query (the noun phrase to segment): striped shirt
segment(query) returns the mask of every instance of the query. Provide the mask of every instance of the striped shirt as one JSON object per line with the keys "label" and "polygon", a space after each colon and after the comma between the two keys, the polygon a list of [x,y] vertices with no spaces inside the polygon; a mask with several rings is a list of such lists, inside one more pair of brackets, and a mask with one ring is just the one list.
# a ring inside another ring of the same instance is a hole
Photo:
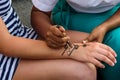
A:
{"label": "striped shirt", "polygon": [[[2,18],[6,25],[8,30],[9,30],[10,34],[14,36],[17,36],[27,38],[36,39],[38,36],[32,28],[29,28],[23,25],[20,21],[18,16],[12,7],[11,2],[12,4],[12,0],[0,0],[0,17]],[[18,65],[20,59],[18,58],[10,57],[6,56],[1,53],[0,54],[0,80],[12,80],[13,75]]]}

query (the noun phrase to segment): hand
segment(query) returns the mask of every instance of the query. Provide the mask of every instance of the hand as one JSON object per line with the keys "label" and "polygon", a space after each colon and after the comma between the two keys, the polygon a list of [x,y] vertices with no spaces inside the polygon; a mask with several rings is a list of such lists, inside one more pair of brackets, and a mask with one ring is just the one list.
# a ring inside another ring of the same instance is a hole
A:
{"label": "hand", "polygon": [[55,26],[51,26],[49,30],[46,35],[46,42],[49,47],[54,48],[59,48],[63,47],[70,38],[66,35],[65,30],[62,26],[59,26],[59,28]]}
{"label": "hand", "polygon": [[114,53],[113,49],[108,46],[101,43],[95,42],[88,42],[86,47],[84,47],[80,46],[76,51],[75,49],[71,56],[73,58],[79,61],[91,63],[97,66],[97,67],[104,68],[105,68],[105,67],[102,62],[104,62],[111,66],[114,66],[116,62],[116,61],[115,57],[117,56],[115,52]]}
{"label": "hand", "polygon": [[107,31],[105,28],[106,27],[96,27],[91,33],[88,37],[87,40],[90,42],[94,42],[94,41],[102,43],[102,42]]}

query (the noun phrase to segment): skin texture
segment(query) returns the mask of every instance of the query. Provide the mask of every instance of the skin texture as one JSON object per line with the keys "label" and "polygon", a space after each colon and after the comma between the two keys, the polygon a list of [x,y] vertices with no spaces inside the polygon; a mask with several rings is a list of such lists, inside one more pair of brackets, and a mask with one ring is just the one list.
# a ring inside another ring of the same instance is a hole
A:
{"label": "skin texture", "polygon": [[[20,62],[16,72],[14,76],[13,80],[96,80],[96,70],[95,66],[91,64],[87,64],[75,61],[73,60],[63,59],[61,60],[23,60]],[[81,72],[85,71],[84,72],[84,73]],[[87,76],[89,77],[86,77]]]}
{"label": "skin texture", "polygon": [[[54,28],[55,25],[51,23],[50,18],[50,16],[51,12],[43,12],[34,7],[33,6],[31,17],[31,21],[32,25],[39,35],[42,36],[43,39],[45,39],[48,46],[54,48],[61,48],[59,47],[64,46],[65,42],[70,39],[71,42],[77,42],[79,43],[83,41],[83,40],[87,40],[88,44],[90,42],[98,42],[102,43],[103,40],[105,35],[106,35],[107,32],[113,29],[118,27],[119,25],[120,27],[120,9],[118,9],[118,11],[112,16],[107,20],[97,27],[89,34],[83,32],[79,32],[71,30],[64,30],[66,31],[62,30],[61,32],[61,29],[55,29],[53,30],[57,30],[56,31],[50,30],[52,26],[52,28]],[[96,55],[98,56],[95,58],[99,58],[98,57],[102,59],[98,59],[101,61],[102,60],[106,61],[105,57],[104,59],[103,56],[95,54]],[[88,57],[86,57],[90,60],[93,60],[93,64],[95,64],[97,61],[93,59],[91,59]],[[112,55],[103,51],[101,51],[99,52],[104,52],[105,54],[103,55]],[[62,36],[58,36],[60,35],[64,35],[62,34],[66,33],[66,35]],[[81,35],[86,35],[86,34],[89,35],[85,37]],[[97,43],[93,43],[94,45],[95,48],[96,46],[95,44]],[[104,67],[104,65],[100,65],[102,66],[103,69]],[[82,36],[80,37],[76,37],[78,36],[80,35]],[[51,32],[48,31],[49,29]],[[117,55],[113,56],[116,57],[116,56]],[[58,30],[60,31],[59,33]],[[87,48],[90,46],[86,47]],[[47,34],[47,38],[46,36]],[[89,45],[91,45],[90,43]],[[90,55],[92,55],[91,53]],[[99,64],[99,61],[98,62]],[[116,64],[116,61],[115,62]]]}
{"label": "skin texture", "polygon": [[[120,18],[119,13],[120,15],[120,9],[118,9],[118,11],[112,16],[107,20],[100,25],[94,29],[93,30],[89,35],[89,36],[85,38],[84,35],[88,34],[87,33],[74,31],[72,30],[67,30],[65,31],[67,35],[68,36],[69,36],[71,41],[76,42],[82,42],[83,39],[84,41],[84,39],[89,41],[90,42],[94,41],[101,42],[102,42],[106,33],[111,30],[119,26],[120,26]],[[32,12],[31,15],[31,22],[33,27],[41,37],[45,39],[46,38],[46,34],[48,35],[47,31],[50,29],[48,28],[54,26],[54,24],[52,24],[50,20],[50,16],[51,12],[43,12],[39,10],[33,6]],[[52,41],[50,40],[47,42],[52,44],[48,44],[50,45],[53,44],[55,45],[59,45],[55,47],[59,47],[60,46],[59,43],[60,41],[59,42],[55,40],[61,40],[63,37],[57,37],[60,39],[56,39],[53,41],[57,43],[52,43]],[[69,39],[67,38],[66,37],[63,41],[63,45],[65,41]],[[81,35],[81,37],[76,37],[80,35]],[[50,36],[53,34],[49,35]]]}
{"label": "skin texture", "polygon": [[[110,47],[100,43],[94,42],[87,43],[88,46],[84,48],[81,45],[81,43],[75,43],[80,46],[79,49],[75,50],[71,56],[70,57],[66,55],[62,56],[60,54],[64,49],[60,46],[62,48],[58,49],[49,48],[44,41],[27,39],[13,36],[10,35],[4,23],[0,17],[0,37],[1,35],[0,42],[0,52],[8,56],[17,57],[21,58],[21,61],[20,62],[13,78],[13,80],[41,80],[39,79],[45,80],[89,80],[95,80],[96,78],[96,68],[95,66],[99,67],[104,68],[104,65],[99,61],[103,61],[113,67],[116,62],[116,58],[115,60],[116,54]],[[37,33],[41,34],[43,39],[47,40],[47,43],[50,43],[48,42],[53,37],[49,37],[48,41],[47,39],[46,38],[46,34],[50,29],[50,33],[53,33],[51,29],[50,28],[51,26],[55,27],[54,26],[50,21],[50,13],[52,12],[47,12],[47,13],[39,11],[36,9],[32,9],[34,10],[32,13],[32,25],[34,25],[37,32]],[[73,31],[67,30],[69,31],[65,31],[66,35],[63,36],[61,40],[63,41],[63,46],[65,42],[65,41],[69,40],[69,37],[72,42],[80,42],[88,37],[89,41],[95,41],[97,40],[102,42],[102,39],[96,39],[96,37],[94,37],[91,39],[89,39],[88,34],[75,31]],[[101,31],[103,30],[100,31],[105,33],[101,35],[99,36],[104,36],[104,34],[108,31],[114,28],[119,25],[120,22],[119,10],[116,14],[100,26],[102,28],[101,26],[107,26],[106,29],[107,27],[106,31]],[[92,34],[96,33],[98,29],[98,28],[94,30]],[[82,35],[83,37],[81,38],[75,37],[78,35]],[[48,33],[47,37],[51,35],[49,35]],[[41,26],[41,28],[38,27]],[[64,31],[62,32],[63,34],[64,32]],[[68,38],[63,38],[66,37]],[[80,71],[83,70],[82,72]],[[117,20],[116,18],[117,16]],[[64,62],[64,66],[63,64]],[[92,73],[92,77],[91,75]]]}
{"label": "skin texture", "polygon": [[[116,60],[115,57],[116,53],[109,47],[103,44],[97,43],[89,43],[90,45],[89,47],[83,48],[81,45],[81,43],[75,43],[80,46],[78,49],[73,52],[71,56],[67,56],[67,54],[66,54],[63,56],[60,55],[61,53],[64,49],[62,48],[58,49],[54,49],[50,48],[47,46],[45,41],[39,40],[35,40],[18,37],[10,35],[4,23],[0,17],[0,37],[1,35],[0,42],[0,52],[7,56],[17,57],[21,58],[20,62],[14,76],[13,77],[14,79],[12,80],[18,80],[22,78],[25,78],[21,80],[25,80],[27,79],[32,80],[37,80],[41,79],[46,80],[53,80],[60,79],[60,80],[69,79],[74,80],[72,79],[76,78],[76,80],[79,80],[85,76],[88,75],[87,77],[82,80],[88,80],[89,77],[89,80],[95,80],[96,78],[96,69],[94,65],[98,66],[99,67],[104,68],[103,64],[99,62],[101,61],[98,60],[104,61],[110,65],[111,65],[112,67]],[[78,70],[82,70],[85,71],[87,68],[87,72],[83,73]],[[48,66],[47,68],[48,74],[46,74],[46,67],[44,66]],[[59,77],[63,76],[67,77],[65,79]],[[63,61],[65,66],[60,67],[62,66],[59,65],[63,65]],[[62,70],[66,70],[66,71],[65,72],[61,72]],[[48,75],[51,74],[56,74],[56,76],[52,75]],[[88,55],[91,53],[93,55]],[[98,57],[100,55],[103,57]],[[56,73],[61,73],[61,75],[59,74]],[[69,73],[73,73],[74,74],[69,74]],[[104,55],[104,51],[106,52]],[[78,75],[78,73],[79,72],[80,75]],[[48,78],[46,79],[46,75]],[[76,71],[76,66],[77,68],[77,70]],[[99,51],[103,50],[102,51],[102,52]],[[53,70],[54,68],[55,70],[55,71]],[[93,76],[90,75],[93,74]],[[86,64],[89,63],[91,64]],[[41,73],[44,72],[43,74]],[[32,68],[32,72],[31,70]],[[67,71],[66,69],[68,69]],[[94,46],[96,47],[93,47]],[[111,54],[113,55],[110,55]],[[68,66],[69,65],[71,66]],[[65,74],[62,74],[63,73]],[[22,76],[24,77],[21,77]]]}
{"label": "skin texture", "polygon": [[106,33],[111,30],[119,26],[120,26],[120,9],[118,9],[118,11],[116,13],[103,23],[94,29],[91,33],[87,38],[88,41],[93,41],[102,42]]}

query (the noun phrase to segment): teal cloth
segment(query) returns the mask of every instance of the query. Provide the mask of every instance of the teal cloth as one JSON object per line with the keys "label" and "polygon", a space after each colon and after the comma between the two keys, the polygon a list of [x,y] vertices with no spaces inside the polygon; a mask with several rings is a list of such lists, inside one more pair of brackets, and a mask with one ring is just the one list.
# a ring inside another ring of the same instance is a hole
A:
{"label": "teal cloth", "polygon": [[[108,11],[101,13],[93,13],[95,14],[89,13],[79,13],[77,12],[69,6],[69,4],[64,0],[59,0],[59,1],[55,7],[52,13],[52,17],[51,17],[54,24],[58,24],[64,26],[65,29],[74,30],[90,33],[93,29],[102,23],[110,17],[119,9],[120,5],[120,4],[119,4],[112,9]],[[103,43],[104,43],[111,47],[116,51],[117,55],[117,62],[115,66],[113,67],[110,66],[104,63],[106,67],[105,69],[98,69],[99,74],[101,75],[101,79],[99,80],[120,80],[120,27],[119,27],[117,28],[116,28],[108,32],[105,37]]]}

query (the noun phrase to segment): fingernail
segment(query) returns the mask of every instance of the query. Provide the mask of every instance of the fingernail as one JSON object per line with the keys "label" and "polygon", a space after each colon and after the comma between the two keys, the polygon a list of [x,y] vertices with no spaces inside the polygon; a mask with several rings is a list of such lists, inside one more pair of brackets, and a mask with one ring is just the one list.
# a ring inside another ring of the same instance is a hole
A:
{"label": "fingernail", "polygon": [[111,66],[114,66],[115,64],[113,62]]}
{"label": "fingernail", "polygon": [[105,68],[105,66],[101,67],[104,68]]}
{"label": "fingernail", "polygon": [[84,44],[85,44],[89,41],[87,39],[82,41],[83,43]]}
{"label": "fingernail", "polygon": [[117,60],[115,60],[115,65],[117,62]]}
{"label": "fingernail", "polygon": [[115,57],[117,57],[117,54],[115,54]]}
{"label": "fingernail", "polygon": [[57,28],[60,28],[60,25],[56,25]]}

